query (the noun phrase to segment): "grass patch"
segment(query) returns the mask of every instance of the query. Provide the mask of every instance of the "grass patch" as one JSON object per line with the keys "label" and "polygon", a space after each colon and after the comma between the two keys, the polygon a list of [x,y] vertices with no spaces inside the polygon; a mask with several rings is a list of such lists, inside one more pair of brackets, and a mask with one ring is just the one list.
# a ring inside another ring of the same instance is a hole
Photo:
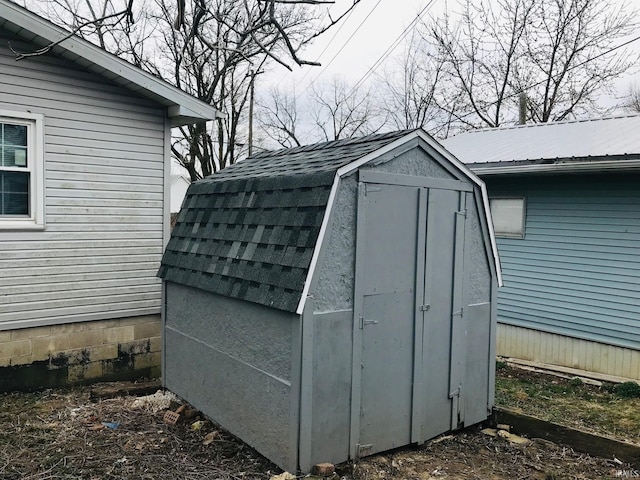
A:
{"label": "grass patch", "polygon": [[640,394],[636,395],[635,387],[626,384],[597,386],[586,384],[578,379],[565,379],[550,375],[505,366],[497,369],[496,380],[496,405],[517,410],[541,419],[635,443],[640,444]]}

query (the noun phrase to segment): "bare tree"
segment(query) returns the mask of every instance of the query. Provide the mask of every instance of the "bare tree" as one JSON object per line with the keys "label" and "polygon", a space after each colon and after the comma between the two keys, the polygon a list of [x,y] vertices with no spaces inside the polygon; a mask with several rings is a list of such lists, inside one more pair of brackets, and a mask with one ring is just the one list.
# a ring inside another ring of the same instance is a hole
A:
{"label": "bare tree", "polygon": [[[333,4],[335,0],[227,0],[243,7],[249,21],[244,23],[245,29],[241,33],[249,36],[262,51],[274,61],[291,70],[287,57],[300,66],[305,65],[320,66],[319,62],[307,60],[300,56],[300,52],[305,46],[337,24],[351,12],[361,0],[352,0],[349,7],[334,19],[331,15],[324,16],[330,20],[320,25],[309,25],[305,35],[295,38],[290,35],[285,19],[289,17],[291,10],[307,10],[307,19],[318,18],[317,14],[309,11],[315,10],[319,7]],[[106,44],[101,42],[108,30],[122,24],[127,32],[135,22],[134,4],[143,10],[149,4],[148,0],[21,0],[27,7],[37,11],[48,11],[50,18],[54,18],[71,29],[69,36],[77,34],[86,38],[98,37],[96,42],[106,49],[110,49]],[[197,32],[200,18],[198,14],[210,8],[207,0],[170,0],[173,6],[164,5],[175,12],[175,17],[171,24],[177,30],[185,27],[190,11],[194,14],[190,21],[193,33]],[[65,37],[34,52],[17,53],[17,59],[45,53],[66,38]],[[258,37],[264,37],[265,33],[277,43],[279,48],[275,49],[259,41]],[[85,18],[78,12],[84,8],[91,13]],[[227,21],[223,18],[216,18],[223,23]],[[121,4],[122,8],[117,8],[115,4]],[[69,21],[69,14],[73,20]]]}
{"label": "bare tree", "polygon": [[[116,55],[123,58],[140,67],[144,67],[143,63],[147,41],[154,31],[154,27],[147,22],[147,17],[144,13],[144,8],[133,11],[133,0],[22,0],[26,7],[60,25],[64,26],[70,30],[69,35],[34,51],[28,52],[15,52],[17,60],[27,57],[45,54],[53,47],[72,35],[77,35],[89,40]],[[138,0],[142,6],[146,0]]]}
{"label": "bare tree", "polygon": [[628,88],[628,92],[623,101],[623,108],[628,111],[632,113],[640,113],[640,88],[637,84],[633,84]]}
{"label": "bare tree", "polygon": [[[41,10],[56,12],[55,20],[62,22],[74,33],[81,35],[108,50],[113,51],[217,108],[223,114],[211,124],[190,125],[180,128],[172,143],[172,151],[178,162],[187,169],[192,181],[209,175],[235,162],[246,153],[246,113],[250,91],[257,72],[268,64],[276,63],[289,68],[289,60],[301,65],[316,63],[300,58],[301,49],[319,35],[334,25],[362,0],[351,0],[350,7],[338,17],[320,22],[324,0],[42,0],[38,4]],[[133,5],[145,22],[136,22],[149,27],[134,35]],[[42,54],[46,50],[24,54]]]}
{"label": "bare tree", "polygon": [[597,92],[611,87],[611,81],[629,70],[635,63],[636,59],[630,58],[626,52],[620,51],[610,55],[603,55],[614,47],[637,28],[637,11],[628,12],[625,6],[616,7],[614,3],[604,0],[548,0],[538,4],[535,17],[537,38],[532,38],[532,29],[527,31],[527,64],[531,66],[532,72],[517,79],[522,90],[529,85],[535,85],[528,89],[528,102],[533,120],[543,122],[563,119],[596,110],[595,100]]}
{"label": "bare tree", "polygon": [[379,80],[382,87],[381,100],[381,108],[387,117],[388,124],[395,129],[403,129],[424,128],[434,133],[439,132],[447,126],[446,113],[439,107],[438,98],[443,88],[441,78],[444,71],[444,63],[442,56],[430,55],[430,46],[423,38],[414,31],[410,38],[401,57],[391,64],[387,65]]}
{"label": "bare tree", "polygon": [[438,99],[441,108],[449,112],[460,128],[493,127],[517,120],[517,98],[522,91],[527,94],[528,120],[538,122],[560,120],[598,111],[596,101],[598,93],[611,87],[612,80],[627,72],[634,62],[625,50],[614,50],[638,25],[636,11],[631,11],[627,5],[618,6],[610,0],[500,0],[496,2],[467,0],[461,4],[462,12],[457,21],[450,14],[423,27],[424,36],[431,39],[434,54],[441,56],[446,66],[446,73],[441,79],[451,87]]}
{"label": "bare tree", "polygon": [[330,82],[321,85],[314,84],[311,89],[310,100],[310,113],[313,123],[317,128],[322,140],[328,141],[374,133],[380,130],[385,122],[380,120],[379,115],[373,103],[370,90],[355,90],[342,77],[334,77]]}
{"label": "bare tree", "polygon": [[297,97],[294,89],[273,88],[261,99],[259,120],[262,131],[268,138],[277,142],[279,146],[286,147],[297,146],[308,143],[336,140],[356,136],[361,136],[377,132],[385,125],[385,119],[381,114],[369,89],[356,90],[342,77],[335,77],[326,82],[314,84]]}
{"label": "bare tree", "polygon": [[428,26],[425,35],[429,36],[435,56],[446,68],[441,77],[449,86],[438,100],[440,107],[446,111],[464,127],[483,126],[495,127],[501,124],[512,101],[511,92],[512,77],[522,59],[521,44],[531,17],[535,0],[498,0],[495,6],[492,2],[465,0],[459,22],[454,23],[448,14]]}
{"label": "bare tree", "polygon": [[269,89],[267,96],[259,104],[260,111],[259,116],[260,125],[267,137],[275,141],[281,146],[285,148],[296,146],[300,146],[304,140],[299,129],[299,114],[297,106],[297,101],[294,87],[285,89],[277,87],[273,87]]}

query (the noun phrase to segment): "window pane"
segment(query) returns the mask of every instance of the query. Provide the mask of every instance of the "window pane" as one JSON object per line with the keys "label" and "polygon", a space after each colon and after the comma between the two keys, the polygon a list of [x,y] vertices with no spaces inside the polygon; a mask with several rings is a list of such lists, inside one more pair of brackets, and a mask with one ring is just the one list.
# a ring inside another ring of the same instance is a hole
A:
{"label": "window pane", "polygon": [[491,199],[490,204],[495,233],[498,235],[516,237],[524,237],[524,198],[501,198],[499,199]]}
{"label": "window pane", "polygon": [[5,145],[22,146],[27,147],[27,125],[23,125],[7,124],[3,124],[4,136],[2,143]]}
{"label": "window pane", "polygon": [[5,123],[0,123],[0,166],[13,167],[27,167],[27,126]]}
{"label": "window pane", "polygon": [[26,147],[22,147],[6,146],[5,144],[4,149],[4,160],[2,166],[9,167],[27,167],[27,152]]}
{"label": "window pane", "polygon": [[25,172],[0,172],[0,215],[29,215],[29,173]]}

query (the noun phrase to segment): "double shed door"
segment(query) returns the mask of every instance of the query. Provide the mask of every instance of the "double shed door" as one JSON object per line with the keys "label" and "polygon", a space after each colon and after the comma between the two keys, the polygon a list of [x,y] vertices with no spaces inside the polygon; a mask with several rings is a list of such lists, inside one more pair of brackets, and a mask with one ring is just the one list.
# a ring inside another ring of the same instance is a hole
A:
{"label": "double shed door", "polygon": [[425,185],[402,185],[408,181],[404,176],[361,172],[359,187],[354,324],[354,356],[352,394],[351,457],[359,457],[422,441],[457,427],[463,421],[460,394],[464,372],[464,331],[455,319],[461,316],[465,207],[471,186],[460,181],[429,179],[420,179]]}

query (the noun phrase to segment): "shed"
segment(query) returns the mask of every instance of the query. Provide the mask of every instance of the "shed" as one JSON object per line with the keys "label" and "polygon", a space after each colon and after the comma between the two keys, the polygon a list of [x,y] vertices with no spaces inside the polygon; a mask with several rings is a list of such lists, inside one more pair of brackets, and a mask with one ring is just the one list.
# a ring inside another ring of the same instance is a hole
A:
{"label": "shed", "polygon": [[495,306],[499,267],[483,183],[422,129],[368,136],[258,154],[190,186],[160,268],[165,288],[163,381],[168,387],[284,469],[308,471],[313,464],[326,461],[336,463],[413,443],[420,443],[439,434],[485,420],[493,407]]}

